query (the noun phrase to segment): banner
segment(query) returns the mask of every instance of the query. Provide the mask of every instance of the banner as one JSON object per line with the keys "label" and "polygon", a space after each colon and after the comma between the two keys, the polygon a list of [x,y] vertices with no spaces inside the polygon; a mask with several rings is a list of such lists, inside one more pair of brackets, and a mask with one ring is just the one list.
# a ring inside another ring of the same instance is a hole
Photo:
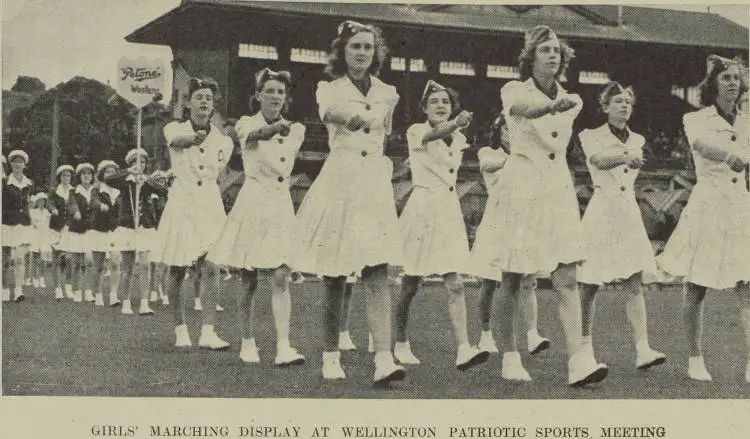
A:
{"label": "banner", "polygon": [[137,59],[132,59],[123,57],[118,61],[117,90],[119,95],[133,104],[140,108],[151,102],[156,94],[166,95],[166,83],[164,61],[157,59],[148,59],[141,57]]}

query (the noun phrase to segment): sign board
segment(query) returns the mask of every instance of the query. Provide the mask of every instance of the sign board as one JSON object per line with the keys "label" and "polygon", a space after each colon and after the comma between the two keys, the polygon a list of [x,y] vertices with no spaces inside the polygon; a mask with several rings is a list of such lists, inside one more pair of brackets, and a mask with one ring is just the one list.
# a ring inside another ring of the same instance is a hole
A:
{"label": "sign board", "polygon": [[166,95],[166,80],[164,62],[158,59],[148,59],[141,57],[137,59],[132,59],[123,57],[118,61],[117,80],[117,88],[118,94],[139,108],[144,106],[151,102],[156,94]]}

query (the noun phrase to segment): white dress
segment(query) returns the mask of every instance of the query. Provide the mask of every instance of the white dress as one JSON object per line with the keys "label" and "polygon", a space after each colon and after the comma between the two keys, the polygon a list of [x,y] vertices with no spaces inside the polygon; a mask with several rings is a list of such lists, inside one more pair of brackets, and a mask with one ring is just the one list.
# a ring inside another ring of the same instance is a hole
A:
{"label": "white dress", "polygon": [[471,258],[471,265],[479,267],[484,275],[499,273],[488,278],[497,280],[503,271],[524,274],[550,273],[561,263],[575,263],[583,260],[581,223],[578,203],[571,175],[566,160],[566,151],[572,132],[573,121],[581,110],[582,102],[578,95],[567,93],[558,82],[558,96],[573,100],[578,104],[573,109],[553,115],[549,114],[537,119],[530,119],[509,115],[509,109],[521,101],[543,106],[552,101],[534,85],[533,79],[523,82],[511,81],[502,88],[501,95],[510,136],[511,152],[498,183],[490,191],[482,222],[478,228]]}
{"label": "white dress", "polygon": [[233,149],[232,139],[222,133],[218,127],[212,125],[210,132],[202,143],[185,148],[177,148],[170,146],[175,137],[194,134],[190,120],[182,123],[172,121],[164,129],[165,138],[169,147],[172,171],[175,176],[151,252],[152,261],[161,262],[167,265],[185,267],[193,265],[210,247],[218,238],[226,217],[217,180],[219,173],[224,169]]}
{"label": "white dress", "polygon": [[[682,277],[684,281],[714,289],[733,288],[737,282],[750,280],[750,258],[746,257],[750,244],[750,194],[746,189],[744,172],[735,173],[726,164],[709,160],[695,152],[693,156],[698,180],[682,213],[677,226],[662,254],[657,258],[660,268],[674,276]],[[750,155],[746,126],[746,115],[741,114],[737,116],[739,122],[732,126],[712,106],[685,115],[683,121],[686,134],[691,145],[695,145],[697,141],[726,150],[746,158]]]}
{"label": "white dress", "polygon": [[30,213],[33,230],[33,236],[30,250],[35,253],[39,253],[44,254],[52,252],[52,246],[50,228],[50,221],[51,213],[46,209],[39,209],[35,208],[30,210]]}
{"label": "white dress", "polygon": [[589,284],[598,285],[626,279],[637,273],[655,274],[657,270],[653,252],[634,193],[634,185],[639,169],[631,169],[626,165],[620,165],[608,170],[602,170],[590,163],[591,157],[600,153],[606,156],[622,154],[642,158],[645,139],[641,135],[631,132],[626,142],[622,143],[611,131],[607,123],[596,129],[583,131],[580,136],[582,146],[587,158],[586,162],[594,185],[594,193],[582,221],[584,234],[583,241],[585,260],[578,271],[578,281]]}
{"label": "white dress", "polygon": [[384,154],[384,140],[391,130],[391,118],[399,97],[394,87],[385,84],[376,77],[371,77],[371,87],[367,96],[363,96],[347,76],[330,82],[319,82],[316,95],[321,119],[333,105],[361,114],[371,122],[371,130],[350,131],[341,124],[327,123],[330,153],[320,173],[310,188],[297,214],[296,249],[293,265],[297,271],[330,276],[348,276],[366,267],[387,263],[401,266],[401,246],[395,202],[391,183],[393,164]]}
{"label": "white dress", "polygon": [[469,257],[469,249],[466,229],[456,188],[457,174],[461,164],[464,150],[468,147],[465,136],[459,132],[453,132],[450,146],[441,139],[422,144],[422,138],[431,127],[427,122],[411,126],[407,132],[413,185],[414,189],[399,219],[403,250],[403,267],[405,275],[424,276],[435,274],[460,273],[464,271]]}
{"label": "white dress", "polygon": [[241,144],[245,178],[244,183],[228,216],[220,237],[208,254],[207,259],[218,265],[248,269],[272,269],[291,264],[290,259],[293,252],[292,234],[295,226],[295,214],[290,192],[290,177],[297,154],[304,140],[305,126],[299,123],[292,124],[289,135],[285,137],[278,134],[268,140],[258,140],[256,148],[250,149],[244,147],[248,134],[268,125],[260,112],[251,117],[245,115],[234,126]]}

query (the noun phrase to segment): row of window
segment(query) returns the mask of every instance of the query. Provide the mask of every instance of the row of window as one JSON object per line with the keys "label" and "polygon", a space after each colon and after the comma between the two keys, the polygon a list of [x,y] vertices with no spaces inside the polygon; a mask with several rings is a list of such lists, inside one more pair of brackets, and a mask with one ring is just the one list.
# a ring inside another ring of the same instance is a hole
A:
{"label": "row of window", "polygon": [[[239,57],[258,59],[277,60],[278,54],[276,47],[250,44],[239,44]],[[291,62],[318,64],[326,65],[328,57],[326,52],[321,50],[298,48],[291,48]],[[455,61],[441,61],[439,67],[440,74],[460,76],[476,76],[474,67],[470,63]],[[391,62],[391,69],[395,71],[426,72],[426,67],[423,59],[415,58],[392,57]],[[514,66],[487,65],[487,78],[514,79],[520,78],[518,68]],[[609,80],[608,74],[602,72],[586,71],[580,71],[580,82],[584,84],[606,84]]]}

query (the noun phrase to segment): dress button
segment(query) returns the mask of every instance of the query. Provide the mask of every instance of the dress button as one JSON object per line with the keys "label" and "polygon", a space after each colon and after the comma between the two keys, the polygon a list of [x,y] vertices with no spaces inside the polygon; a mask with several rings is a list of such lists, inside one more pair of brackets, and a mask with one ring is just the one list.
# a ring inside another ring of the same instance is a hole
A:
{"label": "dress button", "polygon": [[737,183],[738,179],[735,177],[731,179],[732,183]]}
{"label": "dress button", "polygon": [[731,137],[731,141],[736,141],[737,137],[736,135],[732,135]]}
{"label": "dress button", "polygon": [[628,151],[624,151],[624,153],[623,154],[627,156],[629,153]]}
{"label": "dress button", "polygon": [[280,160],[281,162],[285,162],[286,160],[286,158],[285,157],[281,157]]}
{"label": "dress button", "polygon": [[624,192],[626,189],[624,186],[621,186],[620,190]]}
{"label": "dress button", "polygon": [[203,148],[201,148],[199,149],[201,153],[204,153],[205,151],[205,149]]}
{"label": "dress button", "polygon": [[361,154],[362,157],[366,157],[367,155],[367,151],[362,151]]}
{"label": "dress button", "polygon": [[449,157],[452,157],[453,156],[453,152],[451,151],[449,151],[448,154]]}
{"label": "dress button", "polygon": [[549,157],[550,160],[554,160],[556,156],[555,157],[555,153],[550,153],[548,157]]}
{"label": "dress button", "polygon": [[450,186],[449,189],[449,191],[453,192],[454,191],[454,187],[452,186]]}
{"label": "dress button", "polygon": [[283,144],[284,143],[284,139],[282,138],[278,138],[277,140],[279,144]]}
{"label": "dress button", "polygon": [[455,171],[452,167],[449,171],[450,174],[451,172],[451,174],[455,172]]}
{"label": "dress button", "polygon": [[278,182],[280,182],[280,183],[284,181],[284,178],[281,176],[278,177]]}
{"label": "dress button", "polygon": [[628,173],[628,169],[626,168],[624,168],[624,173]]}
{"label": "dress button", "polygon": [[557,131],[553,131],[551,134],[552,137],[555,138],[559,135],[558,134]]}
{"label": "dress button", "polygon": [[202,181],[198,181],[197,184],[198,186],[202,186]]}
{"label": "dress button", "polygon": [[371,106],[368,104],[365,105],[365,110],[368,111],[370,111],[371,110]]}
{"label": "dress button", "polygon": [[199,169],[202,170],[204,169],[204,165],[199,165]]}
{"label": "dress button", "polygon": [[363,131],[365,134],[369,134],[370,133],[370,129],[369,127],[365,127],[363,130]]}

